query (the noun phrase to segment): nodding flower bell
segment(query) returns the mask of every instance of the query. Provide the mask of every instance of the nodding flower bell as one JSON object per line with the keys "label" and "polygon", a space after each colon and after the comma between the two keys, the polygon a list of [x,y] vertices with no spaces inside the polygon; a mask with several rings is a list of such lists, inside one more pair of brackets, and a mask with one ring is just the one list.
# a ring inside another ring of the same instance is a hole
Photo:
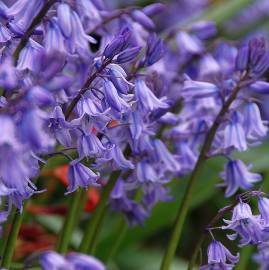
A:
{"label": "nodding flower bell", "polygon": [[235,256],[231,254],[231,253],[221,242],[214,240],[210,243],[207,253],[208,257],[208,264],[200,267],[200,270],[231,270],[239,260],[239,253]]}
{"label": "nodding flower bell", "polygon": [[95,173],[90,169],[81,163],[77,160],[73,160],[70,164],[70,167],[68,172],[68,176],[69,182],[67,194],[75,191],[78,187],[87,188],[90,186],[98,186],[97,180],[99,179],[99,173]]}
{"label": "nodding flower bell", "polygon": [[232,196],[238,189],[238,188],[242,188],[246,190],[252,188],[253,184],[259,181],[261,181],[262,178],[260,174],[254,173],[249,172],[248,167],[240,160],[230,160],[229,162],[225,164],[224,173],[223,171],[220,175],[222,179],[226,182],[222,185],[226,187],[225,196],[228,197]]}

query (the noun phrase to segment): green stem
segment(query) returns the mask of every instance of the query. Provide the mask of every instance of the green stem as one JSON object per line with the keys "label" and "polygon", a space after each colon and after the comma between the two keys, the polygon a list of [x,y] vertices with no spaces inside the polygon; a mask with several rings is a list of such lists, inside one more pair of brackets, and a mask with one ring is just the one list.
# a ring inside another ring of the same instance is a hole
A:
{"label": "green stem", "polygon": [[0,254],[2,254],[4,251],[7,244],[8,239],[9,235],[9,224],[12,224],[12,222],[14,218],[14,216],[17,210],[16,208],[13,208],[11,212],[8,217],[8,218],[7,222],[6,220],[3,226],[3,233],[4,231],[2,239],[1,244]]}
{"label": "green stem", "polygon": [[98,236],[101,225],[104,215],[108,198],[109,198],[110,193],[114,186],[120,174],[120,171],[114,171],[111,175],[108,182],[104,188],[103,190],[101,199],[91,217],[88,221],[86,225],[86,229],[83,236],[79,249],[80,252],[89,253],[93,252],[97,243]]}
{"label": "green stem", "polygon": [[57,247],[57,251],[60,253],[64,254],[68,249],[73,230],[78,219],[79,214],[81,209],[81,205],[80,203],[83,196],[84,189],[79,189],[73,193],[71,199],[70,197],[69,211],[64,221],[60,234]]}
{"label": "green stem", "polygon": [[120,222],[119,223],[118,230],[119,234],[115,240],[115,241],[112,246],[112,247],[109,252],[107,258],[103,261],[108,262],[114,257],[118,250],[122,242],[125,237],[129,227],[124,218],[121,218]]}
{"label": "green stem", "polygon": [[9,269],[11,264],[16,242],[21,224],[22,224],[23,217],[23,213],[20,213],[14,206],[13,210],[14,208],[15,213],[13,217],[11,230],[10,230],[6,244],[4,248],[1,264],[1,267]]}
{"label": "green stem", "polygon": [[[179,242],[181,235],[185,219],[187,215],[189,209],[193,191],[195,184],[197,180],[200,176],[206,160],[207,158],[207,152],[209,151],[213,141],[222,119],[228,110],[230,106],[235,99],[241,87],[239,82],[234,88],[230,96],[224,104],[222,108],[218,114],[213,124],[208,132],[203,145],[197,162],[188,182],[188,184],[183,197],[182,202],[179,208],[176,219],[170,239],[163,258],[160,270],[169,270]],[[243,81],[246,75],[239,81]]]}
{"label": "green stem", "polygon": [[200,238],[197,243],[194,251],[192,255],[191,259],[189,263],[188,268],[187,270],[192,270],[195,265],[197,256],[198,256],[200,250],[205,238],[205,233],[202,233],[200,237]]}

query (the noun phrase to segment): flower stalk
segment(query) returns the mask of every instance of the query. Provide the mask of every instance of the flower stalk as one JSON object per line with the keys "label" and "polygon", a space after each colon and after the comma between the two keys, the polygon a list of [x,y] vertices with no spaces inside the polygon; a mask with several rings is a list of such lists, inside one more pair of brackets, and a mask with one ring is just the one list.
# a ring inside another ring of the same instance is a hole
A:
{"label": "flower stalk", "polygon": [[24,213],[25,212],[21,213],[14,207],[13,212],[14,210],[14,215],[12,221],[11,229],[7,239],[6,245],[4,247],[1,264],[1,267],[9,269],[12,262],[12,260],[15,248],[16,242],[20,228],[20,227],[22,223]]}
{"label": "flower stalk", "polygon": [[169,270],[179,242],[186,217],[188,213],[190,206],[191,199],[196,182],[200,176],[204,166],[207,159],[207,154],[211,146],[222,119],[227,112],[230,106],[236,98],[238,93],[241,88],[241,82],[245,80],[246,74],[241,79],[239,83],[235,86],[231,94],[216,117],[214,122],[206,136],[205,140],[203,145],[197,162],[193,171],[191,175],[180,206],[177,215],[174,227],[167,247],[161,265],[160,270]]}
{"label": "flower stalk", "polygon": [[68,249],[73,230],[76,224],[77,219],[81,210],[80,203],[82,200],[84,190],[82,189],[78,189],[77,191],[73,193],[71,198],[70,199],[69,210],[67,215],[64,221],[63,226],[60,233],[57,247],[57,251],[60,253],[64,254]]}
{"label": "flower stalk", "polygon": [[99,232],[104,216],[108,199],[111,191],[113,188],[120,174],[120,171],[114,171],[111,175],[108,182],[104,188],[103,190],[101,199],[91,217],[88,221],[86,225],[86,228],[79,249],[80,252],[88,253],[93,254],[97,243]]}

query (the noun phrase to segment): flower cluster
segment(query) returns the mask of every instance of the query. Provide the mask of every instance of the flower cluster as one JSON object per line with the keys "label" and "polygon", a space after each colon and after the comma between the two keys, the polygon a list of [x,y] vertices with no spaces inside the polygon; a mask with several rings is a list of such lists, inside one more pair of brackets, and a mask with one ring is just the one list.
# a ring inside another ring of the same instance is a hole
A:
{"label": "flower cluster", "polygon": [[[227,234],[228,240],[234,240],[239,237],[240,238],[238,246],[241,247],[248,245],[257,245],[259,253],[255,257],[256,261],[261,264],[261,269],[266,269],[268,262],[268,250],[269,232],[268,228],[269,222],[269,199],[265,197],[263,193],[258,191],[254,191],[249,194],[252,197],[257,197],[259,214],[257,215],[253,214],[249,204],[240,199],[233,209],[231,220],[224,220],[225,225],[220,228],[224,230],[232,231],[232,234]],[[230,254],[230,253],[220,242],[213,240],[208,249],[208,265],[202,266],[201,269],[232,269],[239,260],[239,254],[235,257]],[[225,263],[227,260],[231,262],[231,265]]]}
{"label": "flower cluster", "polygon": [[[261,175],[251,172],[249,167],[242,161],[231,157],[234,151],[244,152],[251,146],[260,144],[267,134],[267,122],[263,120],[258,101],[261,96],[269,93],[269,85],[264,76],[269,67],[269,55],[264,38],[255,37],[239,47],[223,42],[218,42],[210,49],[207,42],[218,34],[214,23],[206,21],[195,23],[190,27],[166,32],[163,39],[158,37],[152,17],[162,12],[164,5],[157,3],[142,8],[132,7],[110,11],[103,2],[94,0],[34,1],[19,0],[10,6],[0,2],[0,122],[2,126],[0,137],[0,195],[8,203],[1,205],[0,223],[6,221],[12,207],[23,210],[23,201],[42,191],[35,182],[42,167],[51,156],[64,155],[69,162],[67,195],[81,188],[95,187],[101,189],[111,183],[112,171],[119,172],[109,197],[109,205],[113,210],[123,212],[130,226],[142,225],[154,206],[160,201],[172,200],[167,184],[175,177],[199,171],[202,163],[208,158],[219,155],[229,158],[221,175],[226,198],[233,195],[240,189],[250,189],[254,183],[261,180]],[[241,237],[240,245],[250,244],[266,245],[267,229],[269,219],[267,198],[259,197],[260,216],[253,216],[247,203],[241,202],[234,209],[233,217],[223,229],[229,229],[235,232],[230,238]],[[54,268],[75,269],[105,269],[102,265],[93,258],[80,254],[62,256],[53,252],[47,252],[41,256],[41,264],[44,269]],[[208,249],[209,263],[201,269],[231,269],[237,260],[222,244],[214,240]]]}

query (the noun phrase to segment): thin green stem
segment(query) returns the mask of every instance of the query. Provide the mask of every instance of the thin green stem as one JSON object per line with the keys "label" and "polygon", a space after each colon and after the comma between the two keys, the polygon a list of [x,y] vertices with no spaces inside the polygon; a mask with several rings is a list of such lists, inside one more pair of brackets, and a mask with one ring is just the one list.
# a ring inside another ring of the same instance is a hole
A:
{"label": "thin green stem", "polygon": [[80,203],[83,196],[84,189],[79,189],[73,193],[71,199],[70,197],[69,209],[68,213],[64,221],[60,234],[57,247],[57,251],[60,253],[64,254],[68,249],[73,230],[78,219],[79,213],[81,209],[81,205]]}
{"label": "thin green stem", "polygon": [[192,255],[191,259],[189,263],[188,268],[187,270],[192,270],[195,265],[196,261],[196,259],[201,249],[201,247],[204,241],[205,237],[205,233],[202,233],[197,243],[194,251]]}
{"label": "thin green stem", "polygon": [[16,212],[15,213],[13,217],[11,230],[10,230],[6,244],[4,248],[1,264],[1,267],[9,269],[11,264],[15,248],[16,241],[18,236],[19,230],[22,223],[23,217],[23,213],[21,213],[14,207],[15,210],[12,210]]}
{"label": "thin green stem", "polygon": [[[181,204],[178,211],[176,219],[170,239],[163,258],[160,270],[169,270],[179,242],[181,235],[185,219],[187,215],[190,205],[191,199],[195,184],[197,180],[200,176],[206,160],[207,158],[207,152],[209,151],[213,141],[222,119],[228,110],[230,106],[235,99],[241,87],[239,82],[234,88],[230,96],[224,104],[222,108],[218,114],[213,124],[208,132],[203,145],[197,162],[188,182]],[[243,81],[246,75],[241,78],[240,82]]]}
{"label": "thin green stem", "polygon": [[16,208],[13,208],[11,212],[8,217],[8,218],[7,222],[6,220],[3,226],[3,233],[4,231],[1,243],[0,255],[1,254],[4,252],[5,247],[6,247],[9,235],[9,224],[12,224],[12,222],[14,218],[14,216],[17,210]]}
{"label": "thin green stem", "polygon": [[118,230],[119,234],[115,240],[115,241],[112,246],[112,247],[109,252],[107,258],[106,257],[105,262],[109,262],[116,254],[122,242],[125,237],[129,227],[124,218],[121,218],[121,219],[118,226]]}
{"label": "thin green stem", "polygon": [[94,250],[97,243],[98,236],[102,221],[103,221],[104,214],[106,207],[107,201],[109,197],[110,193],[114,186],[120,174],[120,171],[114,171],[111,175],[108,182],[104,188],[102,194],[101,199],[91,217],[88,221],[86,225],[86,229],[83,236],[79,249],[80,252],[88,253],[93,251]]}

